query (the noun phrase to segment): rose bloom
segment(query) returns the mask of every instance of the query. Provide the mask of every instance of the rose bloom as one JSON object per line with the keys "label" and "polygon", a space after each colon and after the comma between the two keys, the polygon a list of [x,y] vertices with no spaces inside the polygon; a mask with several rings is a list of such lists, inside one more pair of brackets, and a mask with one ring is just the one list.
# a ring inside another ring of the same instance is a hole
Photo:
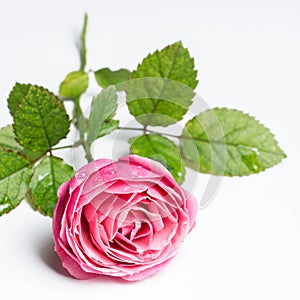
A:
{"label": "rose bloom", "polygon": [[81,168],[71,180],[61,185],[58,191],[58,202],[55,209],[53,219],[53,234],[55,245],[55,249],[61,259],[63,267],[67,269],[71,275],[79,279],[86,279],[101,275],[106,275],[118,277],[131,281],[143,279],[155,273],[170,261],[178,252],[181,243],[190,231],[194,227],[197,209],[197,203],[194,197],[188,193],[176,183],[171,174],[159,163],[149,159],[133,155],[128,155],[115,162],[108,159],[96,160]]}

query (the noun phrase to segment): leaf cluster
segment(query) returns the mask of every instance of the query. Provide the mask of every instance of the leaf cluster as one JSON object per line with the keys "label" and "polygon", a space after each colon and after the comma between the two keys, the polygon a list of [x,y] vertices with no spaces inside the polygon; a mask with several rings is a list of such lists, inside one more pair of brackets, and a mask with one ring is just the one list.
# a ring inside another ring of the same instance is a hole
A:
{"label": "leaf cluster", "polygon": [[[203,173],[219,176],[243,176],[258,173],[277,164],[286,156],[279,146],[272,133],[263,125],[253,117],[236,109],[216,108],[209,109],[194,116],[182,126],[182,131],[177,135],[153,131],[153,127],[167,127],[181,121],[188,112],[193,101],[201,101],[195,97],[194,89],[197,85],[197,72],[194,66],[194,60],[181,42],[177,42],[160,50],[148,55],[137,67],[122,86],[126,92],[127,103],[129,111],[142,126],[141,130],[142,134],[129,140],[131,153],[157,160],[167,167],[179,184],[183,183],[187,167]],[[112,78],[114,72],[110,71],[109,76],[111,84],[115,84]]]}
{"label": "leaf cluster", "polygon": [[42,87],[26,84],[16,83],[9,96],[8,101],[8,106],[13,119],[13,124],[0,129],[0,215],[8,212],[17,206],[25,197],[33,208],[45,215],[52,216],[53,210],[57,200],[57,189],[59,185],[71,178],[73,174],[73,169],[60,158],[53,156],[52,151],[54,146],[62,139],[66,137],[69,131],[70,124],[70,120],[60,99],[48,90]]}
{"label": "leaf cluster", "polygon": [[[88,18],[85,16],[80,42],[80,69],[69,73],[59,86],[59,96],[42,87],[29,84],[16,83],[8,98],[8,107],[13,119],[13,124],[0,129],[0,215],[10,211],[26,198],[33,208],[45,215],[51,216],[57,200],[57,188],[74,175],[74,170],[61,159],[53,155],[56,145],[67,136],[72,122],[79,132],[79,140],[70,146],[81,145],[85,151],[87,161],[92,161],[91,147],[94,141],[116,130],[131,130],[140,131],[139,135],[129,140],[130,153],[153,159],[163,164],[170,172],[180,185],[184,182],[187,167],[203,173],[219,176],[243,176],[258,173],[279,163],[285,156],[271,132],[255,118],[235,109],[221,108],[213,108],[191,116],[191,105],[196,101],[201,101],[194,95],[198,83],[194,60],[180,40],[148,55],[139,63],[133,72],[123,68],[115,71],[105,68],[86,71],[87,55],[85,40]],[[141,126],[134,128],[126,128],[115,118],[118,107],[118,93],[125,93],[129,112]],[[92,99],[88,118],[83,115],[81,107],[81,97],[89,88],[90,74],[93,74],[102,91]],[[71,121],[63,103],[70,99],[74,106]],[[175,124],[180,124],[182,129],[178,134],[171,134],[169,129]]]}

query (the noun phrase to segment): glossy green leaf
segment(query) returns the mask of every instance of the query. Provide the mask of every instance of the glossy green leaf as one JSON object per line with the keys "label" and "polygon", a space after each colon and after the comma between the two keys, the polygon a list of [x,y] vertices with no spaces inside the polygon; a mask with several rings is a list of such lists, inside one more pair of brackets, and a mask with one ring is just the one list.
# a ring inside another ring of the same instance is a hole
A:
{"label": "glossy green leaf", "polygon": [[15,135],[13,130],[13,126],[12,125],[8,125],[5,127],[0,129],[0,147],[3,148],[14,151],[19,152],[25,155],[29,160],[34,161],[38,158],[42,156],[44,153],[43,151],[33,151],[26,149],[19,144],[17,143]]}
{"label": "glossy green leaf", "polygon": [[284,152],[280,148],[272,133],[253,117],[240,111],[226,108],[216,108],[214,109],[205,111],[194,118],[187,123],[183,131],[181,139],[181,147],[183,156],[188,166],[203,173],[210,173],[215,175],[240,176],[257,173],[275,165],[281,161],[285,156]]}
{"label": "glossy green leaf", "polygon": [[170,172],[173,176],[176,181],[180,184],[184,181],[185,173],[186,173],[179,149],[172,141],[160,135],[156,134],[146,134],[130,140],[130,150],[132,154],[134,154],[152,159],[157,161],[163,164]]}
{"label": "glossy green leaf", "polygon": [[63,183],[70,180],[74,173],[72,167],[63,162],[63,160],[57,157],[49,156],[43,158],[35,168],[30,184],[30,191],[28,195],[28,200],[32,207],[37,210],[42,214],[52,217],[55,206],[57,202],[57,195],[58,187]]}
{"label": "glossy green leaf", "polygon": [[194,68],[194,60],[190,55],[188,50],[184,48],[181,42],[177,42],[161,50],[147,56],[132,74],[131,79],[128,83],[127,90],[127,103],[131,114],[136,117],[137,121],[145,126],[149,125],[154,126],[167,126],[181,120],[191,104],[194,96],[193,90],[197,85],[197,72]]}
{"label": "glossy green leaf", "polygon": [[16,207],[23,200],[28,189],[30,178],[31,173],[30,166],[31,162],[20,154],[17,153],[10,150],[0,149],[0,215],[7,213]]}
{"label": "glossy green leaf", "polygon": [[32,151],[46,152],[48,150],[66,136],[69,131],[70,123],[69,119],[63,104],[57,97],[46,89],[40,87],[32,86],[27,94],[24,98],[22,103],[19,107],[14,117],[14,129],[18,143],[22,145],[25,148]]}
{"label": "glossy green leaf", "polygon": [[115,71],[113,71],[108,68],[103,68],[94,72],[95,78],[100,87],[105,88],[109,86],[110,85],[115,85],[118,91],[123,90],[126,88],[126,83],[129,78],[130,78],[131,74],[132,73],[128,70],[123,68]]}
{"label": "glossy green leaf", "polygon": [[91,106],[91,110],[87,130],[87,144],[90,146],[93,142],[95,140],[100,136],[101,131],[114,116],[117,108],[117,95],[116,90],[114,86],[109,86],[109,87],[101,91],[101,93],[93,99]]}
{"label": "glossy green leaf", "polygon": [[97,135],[97,138],[99,138],[109,134],[118,128],[119,124],[119,120],[112,120],[104,122]]}
{"label": "glossy green leaf", "polygon": [[31,86],[30,84],[24,84],[16,83],[9,95],[8,100],[8,107],[10,111],[10,113],[13,117],[15,115],[17,108],[22,102],[23,99],[27,94],[28,93]]}
{"label": "glossy green leaf", "polygon": [[0,129],[0,147],[12,150],[19,152],[23,152],[24,150],[24,148],[16,142],[15,136],[12,125],[7,125],[7,126]]}
{"label": "glossy green leaf", "polygon": [[60,95],[64,98],[69,99],[73,99],[78,97],[86,91],[88,87],[89,81],[88,74],[81,70],[79,71],[74,71],[68,74],[64,80],[60,85],[59,90]]}

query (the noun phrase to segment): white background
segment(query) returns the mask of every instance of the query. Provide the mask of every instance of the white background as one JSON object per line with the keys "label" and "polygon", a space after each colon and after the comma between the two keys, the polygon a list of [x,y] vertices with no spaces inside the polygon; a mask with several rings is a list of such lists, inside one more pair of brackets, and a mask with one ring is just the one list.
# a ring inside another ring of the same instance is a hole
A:
{"label": "white background", "polygon": [[[89,68],[110,67],[114,69],[122,67],[133,69],[148,53],[181,39],[194,57],[199,74],[199,84],[196,91],[212,106],[228,107],[240,109],[255,116],[273,131],[288,156],[281,164],[261,174],[243,178],[225,178],[213,202],[206,209],[198,211],[197,226],[183,244],[180,253],[173,262],[154,276],[141,282],[131,283],[105,278],[81,281],[71,278],[62,269],[53,251],[51,232],[51,220],[32,211],[26,203],[22,203],[16,210],[0,218],[0,281],[2,293],[7,290],[8,299],[28,298],[35,299],[84,299],[172,299],[257,299],[300,299],[300,257],[299,134],[300,68],[300,8],[299,1],[254,0],[250,1],[231,0],[165,1],[160,0],[144,1],[65,1],[61,0],[43,1],[0,1],[0,95],[1,127],[11,122],[6,103],[7,96],[16,81],[40,84],[56,92],[60,82],[68,72],[78,68],[79,63],[75,42],[81,27],[84,11],[90,16],[87,39]],[[202,185],[205,181],[201,174],[193,192],[200,202]],[[105,148],[106,154],[113,150]],[[67,151],[61,155],[68,157]]]}

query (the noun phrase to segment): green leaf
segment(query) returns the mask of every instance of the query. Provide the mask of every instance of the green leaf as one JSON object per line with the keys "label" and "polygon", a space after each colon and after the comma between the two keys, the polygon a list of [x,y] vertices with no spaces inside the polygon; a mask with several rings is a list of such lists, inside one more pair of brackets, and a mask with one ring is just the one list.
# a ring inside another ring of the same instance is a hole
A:
{"label": "green leaf", "polygon": [[7,213],[16,207],[23,200],[28,189],[29,182],[31,173],[30,166],[31,162],[21,155],[17,153],[10,150],[0,149],[0,216],[5,213]]}
{"label": "green leaf", "polygon": [[80,57],[81,63],[80,70],[84,71],[86,64],[86,33],[88,20],[88,16],[86,13],[84,17],[84,22],[82,30],[80,42],[81,42],[80,49]]}
{"label": "green leaf", "polygon": [[7,125],[7,126],[0,129],[0,147],[19,152],[23,152],[24,150],[24,148],[16,142],[15,138],[15,134],[14,134],[12,125]]}
{"label": "green leaf", "polygon": [[88,74],[81,70],[79,71],[74,71],[68,74],[64,80],[60,85],[59,90],[60,95],[64,98],[71,99],[77,98],[87,90],[89,82]]}
{"label": "green leaf", "polygon": [[19,152],[25,155],[29,160],[34,161],[43,155],[45,153],[42,151],[31,151],[27,149],[24,149],[21,145],[17,143],[13,129],[13,125],[8,125],[5,127],[0,129],[0,147],[3,148],[14,151]]}
{"label": "green leaf", "polygon": [[109,134],[118,128],[119,124],[119,120],[111,120],[107,122],[104,122],[97,135],[97,138],[99,138]]}
{"label": "green leaf", "polygon": [[108,68],[103,68],[96,71],[94,72],[95,78],[100,87],[105,88],[109,86],[110,85],[115,85],[118,91],[125,90],[127,81],[130,77],[132,73],[128,70],[123,68],[115,71],[113,71]]}
{"label": "green leaf", "polygon": [[39,164],[35,168],[30,184],[30,189],[28,195],[28,200],[32,207],[37,210],[42,214],[52,217],[55,206],[57,202],[57,195],[58,187],[63,183],[69,181],[74,174],[73,170],[70,166],[63,162],[63,160],[57,157],[49,156],[41,160]]}
{"label": "green leaf", "polygon": [[186,173],[180,152],[177,146],[170,140],[160,135],[156,134],[148,134],[146,135],[142,135],[134,139],[130,140],[131,145],[130,148],[131,153],[141,156],[149,158],[157,161],[163,164],[170,172],[173,176],[176,181],[180,184],[184,181],[185,173]]}
{"label": "green leaf", "polygon": [[191,104],[194,96],[193,90],[197,85],[197,72],[194,68],[194,60],[190,55],[188,50],[184,48],[181,42],[177,42],[159,51],[155,51],[154,53],[147,56],[132,74],[131,80],[128,82],[127,91],[127,103],[131,114],[136,117],[137,121],[145,126],[149,125],[154,126],[167,126],[181,120]]}
{"label": "green leaf", "polygon": [[27,94],[24,98],[22,103],[18,108],[17,112],[14,117],[14,129],[18,143],[28,150],[45,152],[48,150],[66,136],[69,131],[70,123],[69,119],[62,102],[53,94],[46,89],[40,87],[32,86]]}
{"label": "green leaf", "polygon": [[284,153],[279,147],[277,142],[274,138],[273,134],[253,117],[240,111],[226,108],[217,108],[205,111],[194,118],[187,123],[183,131],[181,139],[181,145],[182,153],[188,166],[203,173],[208,173],[216,175],[237,176],[242,176],[260,172],[279,163],[282,159],[286,157]]}
{"label": "green leaf", "polygon": [[109,86],[109,87],[101,91],[101,93],[92,100],[90,116],[89,117],[89,122],[87,130],[87,143],[89,146],[98,138],[101,131],[106,125],[114,116],[117,108],[117,97],[116,88],[113,86]]}
{"label": "green leaf", "polygon": [[8,107],[10,111],[10,113],[13,117],[15,115],[17,108],[22,102],[23,99],[27,94],[28,93],[31,86],[30,84],[24,84],[16,83],[9,95],[8,100]]}

